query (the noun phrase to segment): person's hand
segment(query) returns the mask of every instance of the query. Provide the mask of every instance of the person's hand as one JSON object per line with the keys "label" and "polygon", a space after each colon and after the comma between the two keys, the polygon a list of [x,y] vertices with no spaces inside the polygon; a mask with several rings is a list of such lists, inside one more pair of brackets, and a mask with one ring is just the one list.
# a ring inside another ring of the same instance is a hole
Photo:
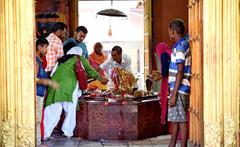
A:
{"label": "person's hand", "polygon": [[47,86],[47,85],[54,89],[58,89],[59,88],[59,84],[55,81],[48,79],[42,79],[42,84]]}
{"label": "person's hand", "polygon": [[50,79],[40,79],[41,84],[47,86],[49,82],[47,81]]}
{"label": "person's hand", "polygon": [[51,88],[56,89],[60,88],[59,87],[59,84],[55,81],[49,79],[48,84]]}
{"label": "person's hand", "polygon": [[176,102],[177,98],[176,94],[172,94],[168,102],[169,106],[172,107],[176,106]]}
{"label": "person's hand", "polygon": [[101,68],[99,67],[95,70],[98,72],[100,72]]}
{"label": "person's hand", "polygon": [[159,71],[153,70],[152,73],[153,81],[156,81],[154,82],[161,80],[162,78],[162,77]]}
{"label": "person's hand", "polygon": [[103,78],[100,80],[103,85],[106,85],[108,81],[108,79],[107,78]]}

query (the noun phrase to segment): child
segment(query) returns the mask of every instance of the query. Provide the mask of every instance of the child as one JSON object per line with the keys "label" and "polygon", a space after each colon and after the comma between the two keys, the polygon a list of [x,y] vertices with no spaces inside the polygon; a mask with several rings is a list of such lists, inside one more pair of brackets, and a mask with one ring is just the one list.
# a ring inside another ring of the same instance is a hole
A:
{"label": "child", "polygon": [[169,145],[169,147],[175,147],[179,130],[180,128],[181,138],[181,146],[183,147],[187,147],[187,118],[188,102],[190,90],[190,83],[189,78],[190,80],[191,64],[191,55],[188,42],[184,37],[185,27],[184,28],[184,23],[182,20],[176,19],[169,24],[168,33],[169,31],[169,37],[172,42],[175,43],[173,47],[173,52],[171,55],[171,60],[169,70],[169,80],[170,94],[168,113],[168,119],[171,123],[171,131],[172,129],[171,136],[171,141]]}
{"label": "child", "polygon": [[48,42],[45,38],[41,38],[36,41],[36,78],[37,88],[36,105],[36,109],[37,131],[37,145],[42,147],[45,145],[40,145],[41,143],[40,126],[42,114],[43,98],[45,94],[46,88],[47,85],[53,87],[53,88],[57,88],[58,84],[53,81],[52,81],[49,79],[47,79],[47,74],[43,68],[42,62],[42,58],[47,52]]}

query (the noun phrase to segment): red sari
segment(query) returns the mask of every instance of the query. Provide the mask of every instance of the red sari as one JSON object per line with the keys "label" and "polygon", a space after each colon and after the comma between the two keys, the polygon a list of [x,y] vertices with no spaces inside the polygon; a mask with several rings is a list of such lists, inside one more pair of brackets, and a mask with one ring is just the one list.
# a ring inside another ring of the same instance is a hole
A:
{"label": "red sari", "polygon": [[[168,106],[167,102],[168,100],[168,75],[167,77],[163,77],[162,80],[160,92],[160,101],[162,109],[161,114],[161,123],[164,124],[166,123],[167,108]],[[156,51],[160,61],[161,65],[162,68],[161,57],[161,56],[163,53],[167,53],[170,58],[171,56],[172,51],[166,43],[159,43],[157,46]],[[160,69],[160,73],[162,73],[162,69]]]}

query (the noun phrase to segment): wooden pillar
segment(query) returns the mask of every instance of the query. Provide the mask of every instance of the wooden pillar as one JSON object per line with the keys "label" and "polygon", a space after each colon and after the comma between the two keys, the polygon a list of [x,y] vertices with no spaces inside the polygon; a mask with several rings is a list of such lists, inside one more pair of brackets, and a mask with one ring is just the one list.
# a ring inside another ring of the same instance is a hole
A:
{"label": "wooden pillar", "polygon": [[204,64],[203,62],[204,68],[204,135],[205,139],[204,142],[205,146],[222,146],[223,136],[223,127],[222,123],[223,117],[223,99],[222,95],[223,89],[223,85],[222,64],[223,66],[222,57],[222,53],[223,49],[222,42],[222,21],[223,23],[222,16],[222,0],[213,0],[211,1],[204,1],[203,6],[203,14],[204,22],[203,26],[204,42]]}
{"label": "wooden pillar", "polygon": [[152,69],[152,64],[151,66],[152,60],[151,60],[152,58],[152,8],[151,10],[152,1],[150,0],[144,0],[144,77],[150,73]]}
{"label": "wooden pillar", "polygon": [[224,106],[223,116],[224,132],[224,146],[236,146],[237,142],[237,135],[239,128],[239,105],[240,91],[239,93],[240,87],[240,70],[239,66],[240,62],[240,41],[239,37],[240,33],[240,25],[239,21],[240,15],[240,0],[223,0],[223,9],[222,13],[223,17],[222,30],[222,36],[223,48],[222,55],[223,65],[222,69],[223,75],[223,89],[222,94]]}
{"label": "wooden pillar", "polygon": [[191,83],[190,104],[190,142],[192,146],[203,146],[203,63],[202,65],[203,59],[203,45],[202,26],[203,28],[202,21],[202,0],[189,0],[189,6],[188,4],[189,12],[189,33],[190,39],[189,39],[192,56],[192,70]]}
{"label": "wooden pillar", "polygon": [[78,24],[78,0],[69,0],[69,13],[70,11],[69,16],[69,36],[72,36],[70,37],[74,36],[75,29],[77,28]]}
{"label": "wooden pillar", "polygon": [[35,63],[34,46],[34,28],[35,24],[34,15],[34,0],[1,0],[0,3],[0,61],[0,129],[0,146],[7,147],[20,146],[18,147],[35,146],[35,100],[34,67]]}
{"label": "wooden pillar", "polygon": [[214,147],[213,146],[219,147],[222,146],[236,146],[237,134],[239,127],[239,99],[240,95],[239,91],[240,85],[240,75],[239,66],[240,62],[239,38],[240,27],[239,18],[239,0],[204,0],[203,3],[203,64],[203,75],[204,108],[204,146]]}

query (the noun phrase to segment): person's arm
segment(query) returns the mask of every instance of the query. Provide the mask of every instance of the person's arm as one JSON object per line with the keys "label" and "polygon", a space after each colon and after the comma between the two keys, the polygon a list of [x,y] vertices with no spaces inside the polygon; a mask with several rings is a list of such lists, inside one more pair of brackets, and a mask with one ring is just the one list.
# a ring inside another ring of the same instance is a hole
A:
{"label": "person's arm", "polygon": [[174,88],[171,94],[171,96],[169,102],[170,107],[174,107],[176,105],[177,97],[178,90],[181,84],[182,78],[183,80],[184,72],[184,63],[179,63],[177,64],[178,70],[176,75],[176,79]]}
{"label": "person's arm", "polygon": [[40,64],[36,63],[36,69],[35,67],[36,75],[36,84],[40,85],[44,85],[47,86],[47,85],[53,88],[53,89],[57,89],[59,87],[58,83],[47,78],[43,79],[41,79],[37,78],[37,75],[39,71],[39,65]]}
{"label": "person's arm", "polygon": [[90,58],[88,60],[90,65],[96,70],[98,69],[99,65]]}
{"label": "person's arm", "polygon": [[92,78],[97,79],[101,78],[98,72],[91,67],[91,66],[85,57],[81,56],[80,55],[80,59],[84,67],[86,72],[87,72],[88,76],[88,77]]}
{"label": "person's arm", "polygon": [[[89,54],[88,53],[87,47],[86,47],[86,55],[85,55],[86,56],[86,59],[89,59]],[[85,45],[86,46],[86,45]]]}
{"label": "person's arm", "polygon": [[88,61],[89,57],[86,44],[84,42],[80,42],[79,44],[78,42],[78,46],[81,48],[82,48],[83,51],[82,56],[86,58],[84,59],[87,59]]}
{"label": "person's arm", "polygon": [[[64,56],[63,46],[62,42],[58,42],[55,47],[55,50],[57,59],[59,59],[63,56]],[[55,65],[54,64],[54,66],[55,66]]]}
{"label": "person's arm", "polygon": [[167,53],[163,53],[161,56],[161,73],[162,77],[168,77],[169,69],[169,62],[170,58],[168,54]]}
{"label": "person's arm", "polygon": [[55,54],[55,50],[54,52],[52,44],[49,44],[47,54],[46,53],[47,66],[45,70],[48,72],[51,72],[55,65],[55,61],[57,60]]}
{"label": "person's arm", "polygon": [[35,68],[35,72],[36,76],[35,74],[36,78],[36,83],[39,84],[40,84],[39,79],[37,77],[39,69],[39,65],[36,61],[36,63],[35,66],[36,64]]}
{"label": "person's arm", "polygon": [[177,94],[181,84],[184,74],[185,58],[186,58],[185,56],[185,52],[186,50],[184,49],[189,47],[185,45],[181,46],[180,46],[176,48],[176,58],[177,70],[176,79],[173,90],[172,89],[171,96],[169,102],[170,107],[174,107],[176,104],[177,98]]}
{"label": "person's arm", "polygon": [[41,85],[45,85],[46,87],[49,83],[48,79],[41,79],[37,78],[37,77],[39,70],[39,65],[40,64],[36,63],[36,69],[35,67],[36,75],[36,84]]}
{"label": "person's arm", "polygon": [[99,71],[101,69],[105,69],[107,66],[111,64],[111,60],[112,60],[110,56],[103,62],[103,63],[99,65]]}
{"label": "person's arm", "polygon": [[132,72],[131,67],[131,58],[129,57],[127,57],[127,61],[126,70],[130,72]]}
{"label": "person's arm", "polygon": [[105,84],[109,81],[105,78],[102,78],[97,71],[92,68],[87,59],[82,56],[80,56],[80,59],[85,69],[85,70],[90,78],[93,78],[98,80],[102,82],[102,84]]}

